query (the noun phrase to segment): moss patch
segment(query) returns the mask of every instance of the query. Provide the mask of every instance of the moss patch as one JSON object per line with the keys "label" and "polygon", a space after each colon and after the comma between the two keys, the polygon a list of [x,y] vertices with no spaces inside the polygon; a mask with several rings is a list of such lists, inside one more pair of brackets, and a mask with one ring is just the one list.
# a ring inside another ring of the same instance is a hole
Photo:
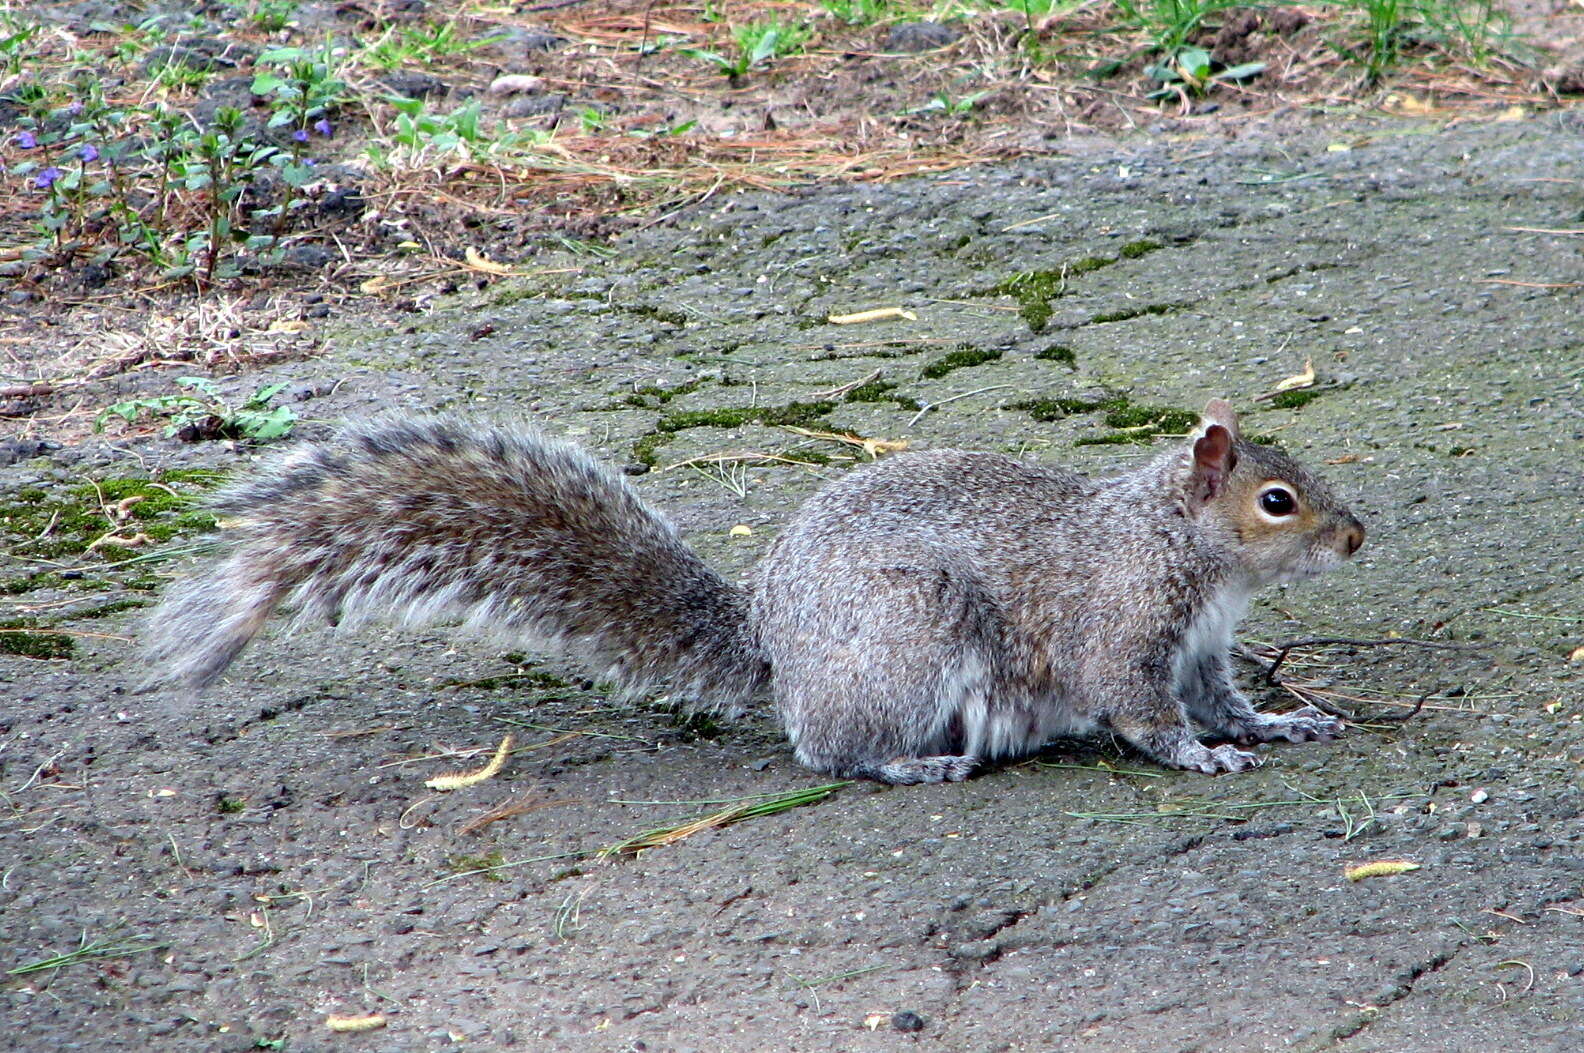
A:
{"label": "moss patch", "polygon": [[1189,431],[1198,423],[1199,415],[1193,411],[1172,407],[1134,405],[1126,396],[1113,396],[1104,399],[1048,398],[1013,403],[1009,408],[1026,412],[1036,421],[1055,421],[1079,414],[1103,411],[1102,424],[1116,430],[1102,435],[1080,437],[1074,445],[1147,444],[1156,436],[1163,434],[1181,434]]}
{"label": "moss patch", "polygon": [[1164,247],[1161,243],[1148,239],[1141,239],[1126,244],[1120,249],[1121,257],[1128,259],[1137,259]]}
{"label": "moss patch", "polygon": [[1324,393],[1322,389],[1307,388],[1285,391],[1277,394],[1270,399],[1270,403],[1274,408],[1287,409],[1298,409],[1320,398]]}
{"label": "moss patch", "polygon": [[652,468],[658,464],[658,450],[669,442],[680,431],[701,427],[735,428],[752,422],[770,426],[807,426],[834,409],[837,403],[830,401],[794,402],[781,406],[736,407],[670,413],[657,422],[655,431],[641,437],[633,444],[632,451],[637,464]]}
{"label": "moss patch", "polygon": [[938,379],[958,369],[967,368],[1000,359],[1004,353],[998,349],[979,349],[965,343],[957,349],[925,365],[921,370],[921,378]]}
{"label": "moss patch", "polygon": [[477,871],[485,871],[477,875],[488,881],[500,882],[506,879],[496,870],[486,868],[498,868],[504,866],[507,862],[503,854],[498,850],[486,854],[474,855],[458,855],[451,858],[446,864],[452,873],[459,874]]}
{"label": "moss patch", "polygon": [[74,641],[67,635],[40,629],[34,619],[12,619],[0,623],[0,653],[16,655],[37,659],[66,659],[72,657],[75,649]]}
{"label": "moss patch", "polygon": [[920,408],[920,403],[912,397],[891,393],[898,387],[896,383],[877,380],[852,389],[844,397],[844,401],[851,403],[870,403],[891,402],[904,409],[916,411]]}
{"label": "moss patch", "polygon": [[1175,304],[1152,304],[1133,308],[1126,308],[1114,311],[1097,314],[1091,317],[1088,324],[1103,324],[1112,322],[1128,320],[1137,317],[1148,315],[1162,315],[1177,309],[1179,305]]}
{"label": "moss patch", "polygon": [[[33,487],[18,492],[15,499],[0,506],[0,543],[14,556],[46,560],[56,560],[85,554],[97,540],[111,533],[144,534],[160,542],[178,535],[213,530],[214,516],[196,506],[198,493],[215,485],[223,476],[218,472],[190,470],[167,472],[159,481],[146,478],[113,478],[69,488],[60,498]],[[58,583],[47,574],[7,579],[0,589],[13,594]],[[102,544],[93,552],[112,563],[136,554],[123,547]],[[112,519],[114,512],[125,513],[125,519]]]}
{"label": "moss patch", "polygon": [[1073,348],[1060,344],[1052,344],[1033,355],[1037,360],[1053,361],[1065,365],[1071,369],[1076,369],[1076,353]]}
{"label": "moss patch", "polygon": [[700,377],[671,388],[665,388],[657,386],[647,386],[639,388],[622,400],[625,405],[641,408],[653,408],[665,405],[677,397],[697,391],[708,379]]}

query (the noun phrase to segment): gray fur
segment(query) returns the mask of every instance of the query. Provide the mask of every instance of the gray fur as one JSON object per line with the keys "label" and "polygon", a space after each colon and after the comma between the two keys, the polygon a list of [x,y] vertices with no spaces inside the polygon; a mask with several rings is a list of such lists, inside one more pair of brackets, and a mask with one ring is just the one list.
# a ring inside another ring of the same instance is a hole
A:
{"label": "gray fur", "polygon": [[[1363,540],[1363,529],[1320,481],[1278,451],[1241,442],[1230,406],[1214,401],[1194,437],[1133,472],[1099,481],[994,455],[951,450],[900,455],[847,475],[813,496],[769,549],[748,592],[724,582],[625,483],[574,448],[527,430],[482,429],[451,420],[404,420],[351,427],[330,444],[298,449],[220,500],[231,553],[205,574],[178,585],[151,619],[150,650],[160,678],[198,689],[215,679],[282,601],[304,616],[354,623],[374,617],[410,624],[460,616],[469,630],[490,627],[580,652],[629,689],[662,683],[706,705],[738,707],[768,683],[799,761],[824,773],[899,783],[958,781],[987,761],[1030,753],[1055,737],[1109,729],[1164,764],[1211,773],[1253,767],[1254,754],[1198,742],[1190,718],[1214,736],[1244,742],[1334,738],[1342,726],[1323,714],[1259,715],[1234,687],[1226,659],[1236,621],[1258,586],[1317,573],[1348,558]],[[1302,496],[1302,515],[1262,516],[1257,497],[1275,479]]]}
{"label": "gray fur", "polygon": [[717,575],[682,543],[674,527],[642,503],[627,483],[576,448],[527,430],[487,429],[448,419],[410,419],[353,425],[328,444],[297,448],[215,501],[230,555],[207,573],[179,583],[147,622],[148,647],[157,679],[199,690],[216,679],[282,601],[303,618],[354,626],[376,618],[409,626],[460,619],[466,631],[490,629],[579,654],[621,687],[634,690],[665,682],[682,697],[718,708],[741,708],[767,678],[766,663],[746,632],[746,594]]}

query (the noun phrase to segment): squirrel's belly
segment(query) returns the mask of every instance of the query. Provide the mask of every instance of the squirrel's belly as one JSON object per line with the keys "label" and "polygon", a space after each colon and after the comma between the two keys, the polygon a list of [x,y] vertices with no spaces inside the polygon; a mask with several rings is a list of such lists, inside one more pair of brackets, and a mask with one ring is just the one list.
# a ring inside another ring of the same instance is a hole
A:
{"label": "squirrel's belly", "polygon": [[1036,751],[1054,739],[1084,736],[1096,730],[1097,724],[1056,699],[1010,703],[981,697],[966,701],[958,713],[962,737],[961,751],[964,755],[993,759],[1025,755]]}

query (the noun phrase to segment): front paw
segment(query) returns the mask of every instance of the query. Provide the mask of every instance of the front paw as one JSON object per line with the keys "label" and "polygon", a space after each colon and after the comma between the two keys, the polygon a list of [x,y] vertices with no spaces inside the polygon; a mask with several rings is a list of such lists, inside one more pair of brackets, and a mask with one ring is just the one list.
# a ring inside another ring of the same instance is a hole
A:
{"label": "front paw", "polygon": [[1196,742],[1179,749],[1168,761],[1172,766],[1212,775],[1224,772],[1241,772],[1259,766],[1262,761],[1254,754],[1240,750],[1228,744],[1211,748]]}
{"label": "front paw", "polygon": [[1280,739],[1292,742],[1319,741],[1331,741],[1340,736],[1344,730],[1343,722],[1310,706],[1287,714],[1277,715],[1257,714],[1254,721],[1240,721],[1233,738],[1243,744],[1272,741]]}

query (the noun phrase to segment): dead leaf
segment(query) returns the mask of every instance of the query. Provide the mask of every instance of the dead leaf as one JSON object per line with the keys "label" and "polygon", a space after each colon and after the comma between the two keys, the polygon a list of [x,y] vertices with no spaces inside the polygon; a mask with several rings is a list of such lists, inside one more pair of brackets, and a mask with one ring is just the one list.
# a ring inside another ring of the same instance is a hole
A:
{"label": "dead leaf", "polygon": [[464,260],[470,268],[486,273],[497,275],[512,275],[515,269],[508,265],[499,263],[490,259],[470,246],[464,251]]}
{"label": "dead leaf", "polygon": [[277,318],[267,327],[267,332],[276,333],[299,333],[311,329],[310,322],[299,320]]}
{"label": "dead leaf", "polygon": [[1312,358],[1306,359],[1305,368],[1302,373],[1281,380],[1272,389],[1272,394],[1293,390],[1311,387],[1316,383],[1316,375],[1313,365]]}
{"label": "dead leaf", "polygon": [[1584,663],[1584,644],[1573,649],[1569,656],[1568,661],[1575,664]]}

